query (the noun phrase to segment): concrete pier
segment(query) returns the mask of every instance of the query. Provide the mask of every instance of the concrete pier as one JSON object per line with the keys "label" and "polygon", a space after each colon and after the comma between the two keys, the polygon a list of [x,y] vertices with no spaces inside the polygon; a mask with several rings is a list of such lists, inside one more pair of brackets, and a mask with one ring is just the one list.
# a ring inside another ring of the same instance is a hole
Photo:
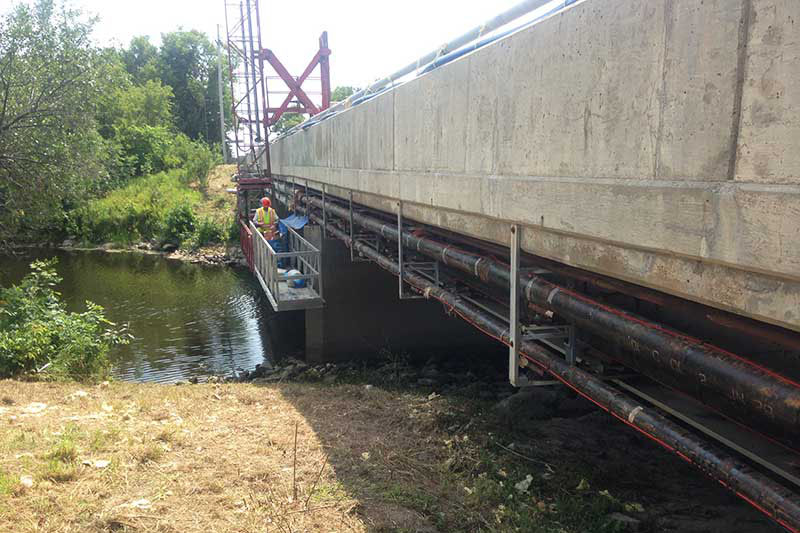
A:
{"label": "concrete pier", "polygon": [[438,302],[421,299],[400,300],[398,296],[397,278],[371,263],[351,262],[349,249],[338,239],[322,239],[320,226],[309,225],[304,228],[304,237],[316,246],[322,246],[325,308],[305,310],[306,361],[316,363],[379,356],[384,349],[398,355],[405,352],[415,355],[424,355],[428,349],[432,353],[445,349],[450,352],[457,350],[504,352],[499,344],[486,337],[459,318],[447,316]]}

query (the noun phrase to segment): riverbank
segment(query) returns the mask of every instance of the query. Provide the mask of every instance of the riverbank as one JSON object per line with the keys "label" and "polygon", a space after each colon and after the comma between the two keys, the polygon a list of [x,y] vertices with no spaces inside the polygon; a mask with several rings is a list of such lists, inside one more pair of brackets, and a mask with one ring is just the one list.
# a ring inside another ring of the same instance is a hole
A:
{"label": "riverbank", "polygon": [[179,186],[183,190],[195,194],[196,198],[191,204],[197,220],[206,221],[220,234],[211,240],[219,238],[226,242],[203,243],[195,246],[189,238],[182,247],[174,242],[162,242],[154,238],[136,240],[136,227],[132,226],[121,232],[114,232],[117,240],[93,244],[75,235],[70,236],[60,242],[47,242],[9,245],[10,251],[24,252],[33,249],[55,249],[69,251],[102,251],[112,253],[127,252],[160,255],[166,258],[196,263],[226,265],[247,266],[238,244],[238,233],[232,241],[229,227],[233,221],[236,205],[236,197],[227,190],[233,186],[231,178],[236,169],[235,165],[218,165],[210,170],[205,186],[202,191],[197,183]]}
{"label": "riverbank", "polygon": [[[472,391],[437,392],[436,388],[378,385],[364,372],[360,382],[353,376],[318,382],[214,383],[178,386],[111,382],[97,386],[0,381],[0,530],[19,531],[377,531],[556,531],[574,533],[613,531],[776,531],[757,513],[691,468],[597,410],[575,416],[555,410],[546,417],[507,418],[494,400],[482,399]],[[514,413],[524,413],[541,398],[518,398],[505,403]]]}

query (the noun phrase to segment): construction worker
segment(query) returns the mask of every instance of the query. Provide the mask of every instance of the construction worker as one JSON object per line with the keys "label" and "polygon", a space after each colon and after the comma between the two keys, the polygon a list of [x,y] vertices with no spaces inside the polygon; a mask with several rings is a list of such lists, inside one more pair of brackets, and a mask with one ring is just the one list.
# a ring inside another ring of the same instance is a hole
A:
{"label": "construction worker", "polygon": [[279,218],[276,212],[271,206],[271,201],[265,197],[261,201],[262,207],[257,209],[254,216],[253,221],[266,240],[271,242],[279,239],[278,224]]}

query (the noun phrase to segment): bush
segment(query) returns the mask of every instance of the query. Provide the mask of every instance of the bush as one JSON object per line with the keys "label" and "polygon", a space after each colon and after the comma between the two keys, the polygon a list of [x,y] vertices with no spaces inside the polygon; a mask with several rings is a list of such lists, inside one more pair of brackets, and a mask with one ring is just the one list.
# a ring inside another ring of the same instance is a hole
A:
{"label": "bush", "polygon": [[190,238],[193,234],[197,225],[197,218],[192,207],[186,204],[181,204],[170,210],[166,217],[164,233],[162,240],[166,242],[170,242],[179,245]]}
{"label": "bush", "polygon": [[237,216],[233,216],[228,227],[228,242],[238,242],[240,239],[240,224]]}
{"label": "bush", "polygon": [[199,223],[192,243],[194,248],[197,248],[205,245],[222,243],[225,239],[225,232],[222,225],[212,219],[204,218]]}
{"label": "bush", "polygon": [[187,187],[181,182],[182,178],[180,171],[174,170],[133,180],[124,187],[114,191],[104,198],[90,201],[87,205],[69,214],[66,231],[84,241],[95,243],[111,241],[123,244],[127,244],[138,240],[162,238],[166,230],[167,218],[170,213],[182,206],[191,210],[199,204],[202,198],[202,194]]}
{"label": "bush", "polygon": [[197,182],[202,189],[206,189],[209,172],[217,161],[215,154],[208,145],[200,141],[193,141],[183,134],[178,134],[173,140],[167,162],[171,168],[180,168],[184,183]]}
{"label": "bush", "polygon": [[109,369],[108,351],[112,346],[127,343],[130,337],[105,318],[102,307],[87,301],[87,310],[82,313],[68,312],[53,287],[61,281],[54,270],[55,260],[37,261],[31,264],[31,272],[17,285],[0,290],[0,377],[10,377],[42,371],[48,376],[60,379],[83,379],[104,377]]}

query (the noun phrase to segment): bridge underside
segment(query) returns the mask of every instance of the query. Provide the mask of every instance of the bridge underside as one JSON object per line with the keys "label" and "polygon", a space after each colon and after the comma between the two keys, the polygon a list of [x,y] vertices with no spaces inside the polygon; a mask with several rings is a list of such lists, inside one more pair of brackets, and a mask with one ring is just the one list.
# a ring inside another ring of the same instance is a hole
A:
{"label": "bridge underside", "polygon": [[793,23],[800,19],[800,4],[789,0],[714,0],[703,2],[589,0],[298,133],[278,140],[271,147],[273,173],[337,195],[392,214],[399,199],[410,219],[508,247],[511,224],[525,226],[522,248],[531,253],[800,332],[800,152],[795,147],[800,131],[800,40]]}
{"label": "bridge underside", "polygon": [[[694,464],[794,532],[800,530],[800,472],[795,450],[800,439],[800,335],[800,83],[800,4],[794,0],[711,0],[697,1],[584,0],[551,17],[271,143],[271,159],[276,194],[335,237],[422,294],[509,347],[509,380],[540,375],[559,381]],[[720,416],[740,434],[769,436],[753,446],[734,442],[671,401],[689,397],[712,418]],[[654,381],[655,391],[614,378],[614,369]],[[773,463],[766,442],[789,454]],[[562,338],[544,337],[541,328],[560,328]],[[436,265],[405,270],[405,260]],[[709,435],[726,449],[705,445]]]}

